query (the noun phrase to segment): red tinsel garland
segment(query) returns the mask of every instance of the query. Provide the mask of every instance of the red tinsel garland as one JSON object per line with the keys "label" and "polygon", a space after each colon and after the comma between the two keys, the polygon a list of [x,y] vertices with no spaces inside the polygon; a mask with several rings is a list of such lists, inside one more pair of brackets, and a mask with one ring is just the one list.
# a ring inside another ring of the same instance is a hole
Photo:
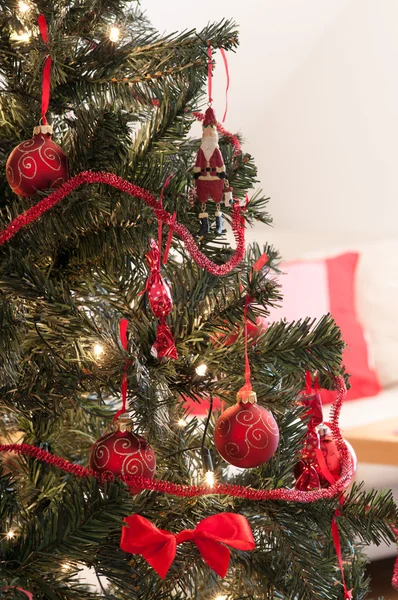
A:
{"label": "red tinsel garland", "polygon": [[[397,556],[394,567],[392,582],[392,587],[393,585],[394,589],[398,591],[398,556]],[[398,547],[398,527],[393,527],[393,530],[396,536],[397,540],[397,549]]]}
{"label": "red tinsel garland", "polygon": [[173,216],[162,208],[157,199],[147,190],[129,182],[114,174],[105,172],[92,172],[86,171],[79,174],[67,181],[48,196],[14,219],[0,234],[0,246],[12,238],[17,232],[36,220],[80,186],[86,184],[104,183],[132,196],[139,198],[154,210],[155,216],[164,223],[173,229],[184,242],[187,250],[193,259],[200,267],[217,276],[223,276],[236,267],[243,260],[245,249],[245,230],[239,203],[235,203],[232,209],[232,228],[237,245],[234,255],[225,263],[221,265],[217,265],[204,255],[198,248],[193,237],[185,226],[174,221]]}
{"label": "red tinsel garland", "polygon": [[[192,486],[177,484],[161,480],[129,476],[122,476],[119,478],[128,485],[139,489],[159,492],[182,497],[195,497],[214,494],[244,498],[248,500],[280,500],[304,503],[315,502],[324,499],[329,499],[338,495],[349,486],[353,475],[353,467],[344,440],[341,435],[338,423],[342,403],[346,395],[346,389],[343,377],[338,377],[336,381],[337,394],[333,406],[331,424],[332,435],[341,455],[342,468],[340,478],[328,488],[305,492],[293,489],[282,488],[270,490],[259,490],[237,485],[215,483],[213,487],[203,486]],[[101,482],[114,480],[114,476],[110,474],[99,475],[91,469],[70,462],[56,455],[51,454],[40,448],[26,444],[2,444],[0,448],[0,452],[11,452],[34,458],[77,476],[82,477],[94,476]]]}

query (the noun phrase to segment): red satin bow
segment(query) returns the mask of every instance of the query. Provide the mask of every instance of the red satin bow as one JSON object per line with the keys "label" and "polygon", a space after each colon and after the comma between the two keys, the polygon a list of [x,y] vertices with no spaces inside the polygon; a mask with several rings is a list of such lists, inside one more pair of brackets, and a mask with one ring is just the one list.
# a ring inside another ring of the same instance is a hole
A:
{"label": "red satin bow", "polygon": [[255,549],[255,543],[249,523],[244,516],[233,513],[221,513],[202,520],[194,530],[184,530],[177,534],[172,533],[158,528],[147,519],[139,515],[133,515],[124,519],[128,526],[123,527],[120,546],[123,550],[132,554],[140,554],[154,568],[161,578],[165,577],[176,555],[176,549],[179,544],[188,541],[194,541],[203,559],[220,577],[224,578],[229,568],[230,556],[230,550],[225,546],[230,546],[239,550],[251,550]]}

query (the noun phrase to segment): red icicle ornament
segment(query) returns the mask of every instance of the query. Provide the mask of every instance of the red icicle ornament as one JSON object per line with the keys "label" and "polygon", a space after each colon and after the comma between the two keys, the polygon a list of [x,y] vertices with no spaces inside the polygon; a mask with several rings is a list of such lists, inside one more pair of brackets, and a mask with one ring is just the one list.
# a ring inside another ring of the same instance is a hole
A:
{"label": "red icicle ornament", "polygon": [[156,340],[152,348],[152,354],[157,358],[167,358],[178,359],[178,354],[175,345],[172,333],[166,322],[166,318],[172,309],[173,305],[170,287],[160,273],[160,254],[158,244],[153,238],[150,243],[151,247],[150,251],[146,254],[146,259],[150,270],[150,274],[147,280],[146,289],[150,306],[153,313],[160,321],[158,327]]}
{"label": "red icicle ornament", "polygon": [[[295,488],[301,491],[310,491],[329,487],[339,479],[342,469],[342,456],[332,435],[327,423],[323,423],[322,402],[317,378],[313,389],[311,375],[307,370],[306,375],[306,389],[299,396],[298,403],[307,408],[304,416],[309,418],[307,425],[307,432],[302,453],[302,459],[295,465],[294,474],[296,479]],[[357,461],[355,452],[351,445],[344,440],[352,470],[352,479],[355,475]]]}
{"label": "red icicle ornament", "polygon": [[323,422],[322,403],[318,383],[316,382],[314,390],[312,386],[312,377],[310,372],[306,370],[306,389],[299,396],[298,403],[307,409],[304,416],[309,418],[307,426],[307,432],[302,453],[302,460],[294,467],[294,474],[296,479],[295,488],[302,491],[308,491],[316,489],[320,489],[321,485],[319,465],[317,458],[317,452],[320,448],[319,432],[315,428]]}

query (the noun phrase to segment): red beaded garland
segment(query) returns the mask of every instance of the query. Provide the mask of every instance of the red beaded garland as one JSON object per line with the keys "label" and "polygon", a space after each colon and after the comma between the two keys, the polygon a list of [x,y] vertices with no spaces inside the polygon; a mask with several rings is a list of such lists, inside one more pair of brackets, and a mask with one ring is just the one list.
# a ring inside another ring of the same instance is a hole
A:
{"label": "red beaded garland", "polygon": [[[101,474],[108,473],[117,476],[134,476],[152,479],[156,468],[156,458],[153,450],[147,441],[142,437],[132,432],[132,421],[127,418],[121,417],[115,421],[116,430],[101,437],[95,444],[92,449],[90,457],[90,467],[96,472]],[[134,494],[139,493],[143,489],[132,486],[130,491]]]}
{"label": "red beaded garland", "polygon": [[242,468],[251,468],[259,466],[269,460],[275,452],[279,441],[279,430],[276,422],[270,411],[254,402],[243,403],[238,401],[235,405],[224,411],[215,424],[214,437],[215,446],[222,457],[231,465]]}
{"label": "red beaded garland", "polygon": [[49,126],[39,126],[32,139],[22,142],[11,152],[6,164],[6,176],[11,189],[20,196],[31,196],[37,192],[57,187],[68,180],[68,168],[66,155],[60,147],[53,142]]}

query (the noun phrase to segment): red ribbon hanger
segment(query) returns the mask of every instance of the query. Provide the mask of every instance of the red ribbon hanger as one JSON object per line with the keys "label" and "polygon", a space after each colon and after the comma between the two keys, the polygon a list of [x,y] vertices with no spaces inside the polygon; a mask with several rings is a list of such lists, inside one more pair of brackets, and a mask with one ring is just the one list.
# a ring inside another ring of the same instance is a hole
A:
{"label": "red ribbon hanger", "polygon": [[210,105],[213,101],[212,94],[212,77],[213,79],[212,71],[213,67],[212,58],[212,48],[210,43],[208,43],[208,64],[207,62],[208,68],[208,102]]}
{"label": "red ribbon hanger", "polygon": [[[122,402],[122,407],[118,410],[113,419],[114,422],[119,416],[127,411],[127,401],[128,381],[127,372],[129,361],[128,357],[126,359],[122,376],[121,390]],[[125,319],[121,319],[119,328],[120,336],[120,340],[123,347],[126,352],[128,349],[128,341],[127,337],[128,325],[128,321]]]}
{"label": "red ribbon hanger", "polygon": [[[212,52],[212,48],[210,43],[208,43],[208,51],[207,49],[208,59],[207,63],[208,69],[208,104],[211,105],[213,101],[212,95],[213,91],[213,72],[212,74],[213,67]],[[226,54],[224,49],[220,47],[220,52],[222,56],[224,64],[226,75],[227,84],[226,82],[225,101],[225,109],[222,121],[224,123],[227,115],[228,109],[228,94],[230,82],[229,68]]]}
{"label": "red ribbon hanger", "polygon": [[140,554],[155,570],[164,579],[175,558],[177,546],[185,541],[194,541],[203,559],[220,577],[224,578],[229,568],[230,556],[230,550],[226,546],[245,551],[253,550],[256,546],[251,528],[247,520],[243,515],[231,513],[222,513],[203,519],[194,530],[186,529],[176,534],[157,528],[150,520],[136,514],[123,519],[127,525],[122,528],[122,534],[120,544],[121,549],[132,554]]}
{"label": "red ribbon hanger", "polygon": [[[341,573],[343,586],[344,590],[344,600],[352,600],[353,596],[352,594],[352,590],[348,590],[345,579],[343,562],[342,557],[340,537],[338,527],[336,520],[336,517],[338,517],[342,514],[340,512],[337,508],[332,518],[332,523],[331,528],[333,540],[336,552]],[[344,502],[343,496],[340,496],[340,503],[343,504]]]}
{"label": "red ribbon hanger", "polygon": [[[244,352],[245,368],[245,383],[242,387],[240,391],[244,392],[248,392],[252,391],[251,376],[251,371],[248,353],[248,311],[250,303],[254,300],[247,294],[245,298],[245,302],[243,319],[244,329],[244,342],[245,348]],[[261,269],[268,261],[268,256],[264,253],[256,262],[252,269],[257,271]]]}
{"label": "red ribbon hanger", "polygon": [[[50,94],[51,70],[52,61],[49,53],[45,58],[44,63],[42,77],[42,92],[41,115],[41,120],[43,125],[47,125],[47,121],[46,114],[49,106]],[[45,44],[49,44],[49,40],[47,24],[46,19],[44,14],[41,14],[38,18],[38,23],[41,36]]]}
{"label": "red ribbon hanger", "polygon": [[228,109],[228,94],[230,82],[228,63],[225,51],[222,47],[220,50],[224,63],[226,74],[227,83],[226,84],[226,90],[225,95],[226,93],[225,104],[225,109],[222,121],[224,124],[227,115]]}

